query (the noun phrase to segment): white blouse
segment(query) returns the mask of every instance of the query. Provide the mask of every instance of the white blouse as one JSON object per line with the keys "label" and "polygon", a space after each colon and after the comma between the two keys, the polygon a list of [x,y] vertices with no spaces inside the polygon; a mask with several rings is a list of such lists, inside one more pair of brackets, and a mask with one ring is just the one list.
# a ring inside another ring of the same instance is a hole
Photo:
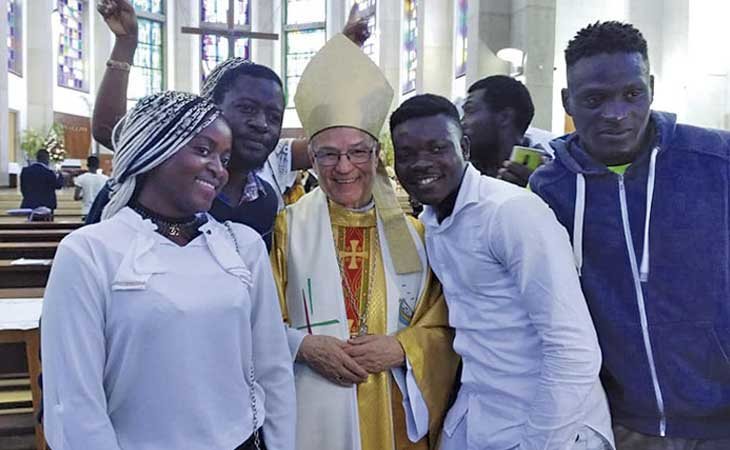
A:
{"label": "white blouse", "polygon": [[240,257],[226,227],[211,218],[200,229],[203,233],[182,248],[155,232],[156,226],[127,207],[110,219],[75,231],[59,244],[44,298],[42,331],[45,425],[46,438],[53,450],[106,449],[154,450],[167,449],[232,450],[250,436],[254,428],[251,399],[248,381],[253,352],[255,375],[256,428],[262,427],[269,450],[290,450],[294,448],[295,400],[292,366],[269,260],[262,239],[248,227],[232,223],[240,251]]}

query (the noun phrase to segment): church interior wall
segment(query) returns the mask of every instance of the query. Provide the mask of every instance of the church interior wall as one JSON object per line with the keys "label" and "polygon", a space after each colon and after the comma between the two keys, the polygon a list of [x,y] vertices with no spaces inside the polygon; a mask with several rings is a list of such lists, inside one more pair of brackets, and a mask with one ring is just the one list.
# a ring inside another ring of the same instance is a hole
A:
{"label": "church interior wall", "polygon": [[8,108],[15,110],[20,112],[19,116],[18,127],[23,130],[26,126],[26,113],[25,115],[27,100],[27,89],[25,79],[11,73],[8,76]]}
{"label": "church interior wall", "polygon": [[[600,0],[556,0],[556,8],[553,85],[552,106],[552,132],[559,135],[563,134],[565,127],[565,114],[561,99],[561,90],[566,87],[566,68],[564,60],[564,50],[577,31],[588,24],[598,21],[613,20],[625,21],[628,17],[628,0],[617,0],[608,2]],[[548,107],[547,103],[535,107]]]}
{"label": "church interior wall", "polygon": [[[598,20],[623,20],[635,24],[647,37],[652,72],[655,77],[655,108],[676,112],[680,121],[701,126],[730,129],[730,57],[717,33],[725,27],[723,20],[730,15],[730,3],[725,0],[617,0],[606,2],[599,0],[469,0],[468,19],[468,56],[465,78],[454,80],[455,0],[421,0],[418,27],[420,35],[416,93],[431,91],[457,100],[471,83],[490,74],[509,73],[511,66],[496,57],[496,51],[505,47],[516,47],[527,51],[527,61],[523,77],[533,96],[537,111],[535,124],[561,134],[565,126],[565,114],[559,97],[566,78],[563,51],[577,30]],[[22,77],[8,72],[0,89],[5,92],[7,108],[17,112],[18,132],[29,127],[46,128],[55,112],[87,117],[91,115],[96,87],[103,73],[114,38],[96,12],[90,7],[88,54],[89,79],[87,92],[59,87],[56,78],[57,32],[26,37],[28,30],[51,22],[52,0],[24,0]],[[165,88],[196,92],[200,90],[200,37],[180,34],[180,26],[199,24],[199,0],[166,0]],[[394,107],[408,97],[402,93],[403,69],[403,0],[379,0],[376,6],[376,60],[396,92]],[[271,67],[283,77],[283,0],[252,0],[252,30],[280,34],[277,41],[254,40],[250,43],[252,60]],[[326,34],[330,37],[341,30],[353,0],[326,0],[327,19]],[[284,128],[298,128],[300,124],[294,109],[287,109]],[[42,4],[48,4],[48,16],[41,18]]]}
{"label": "church interior wall", "polygon": [[730,4],[726,1],[709,1],[705,2],[689,2],[689,62],[686,66],[689,72],[686,114],[686,121],[702,126],[714,128],[729,127],[730,105],[728,101],[730,94],[730,53],[725,40],[719,37],[718,31],[723,30],[727,27],[727,17],[730,17]]}

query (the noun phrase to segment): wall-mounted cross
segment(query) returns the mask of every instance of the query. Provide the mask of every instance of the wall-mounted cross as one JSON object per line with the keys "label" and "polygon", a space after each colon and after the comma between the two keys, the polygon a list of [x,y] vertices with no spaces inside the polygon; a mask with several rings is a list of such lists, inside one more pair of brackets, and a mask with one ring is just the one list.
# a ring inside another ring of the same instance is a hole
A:
{"label": "wall-mounted cross", "polygon": [[237,29],[235,24],[234,11],[235,0],[229,0],[227,15],[227,23],[225,28],[218,26],[182,27],[181,32],[186,34],[209,35],[224,37],[228,38],[228,57],[234,56],[235,52],[235,45],[237,40],[246,38],[251,39],[278,40],[278,34],[247,31]]}

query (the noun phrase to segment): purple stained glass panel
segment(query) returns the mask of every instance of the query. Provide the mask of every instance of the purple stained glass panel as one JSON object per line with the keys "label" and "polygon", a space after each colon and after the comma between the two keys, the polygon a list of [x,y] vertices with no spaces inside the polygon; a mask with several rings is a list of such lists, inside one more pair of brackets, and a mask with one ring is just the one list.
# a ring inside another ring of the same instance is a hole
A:
{"label": "purple stained glass panel", "polygon": [[404,49],[403,47],[404,60],[403,64],[405,73],[402,86],[402,93],[406,94],[416,89],[416,80],[418,53],[418,29],[417,25],[418,19],[418,4],[417,0],[404,0]]}
{"label": "purple stained glass panel", "polygon": [[[203,81],[217,64],[232,56],[242,57],[246,59],[250,59],[250,39],[237,39],[235,46],[235,55],[228,55],[228,38],[214,35],[201,35],[201,64]],[[201,0],[201,7],[200,14],[202,26],[213,24],[227,26],[227,14],[230,0]],[[234,0],[234,27],[244,29],[249,26],[250,10],[250,0]]]}
{"label": "purple stained glass panel", "polygon": [[57,4],[61,28],[58,50],[58,74],[57,79],[59,86],[82,90],[87,90],[87,78],[85,36],[85,10],[84,3],[80,0],[58,0]]}
{"label": "purple stained glass panel", "polygon": [[21,21],[18,0],[7,0],[7,10],[8,32],[7,38],[8,58],[8,70],[14,73],[19,74],[21,70],[21,38],[20,27]]}

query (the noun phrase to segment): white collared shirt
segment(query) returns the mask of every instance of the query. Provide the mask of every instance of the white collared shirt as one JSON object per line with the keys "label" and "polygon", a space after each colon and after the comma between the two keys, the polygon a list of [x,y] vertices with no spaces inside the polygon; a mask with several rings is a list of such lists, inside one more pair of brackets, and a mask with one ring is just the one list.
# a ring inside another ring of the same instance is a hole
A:
{"label": "white collared shirt", "polygon": [[292,368],[274,282],[263,242],[254,231],[240,224],[232,224],[240,250],[240,257],[225,227],[211,218],[200,229],[203,233],[182,248],[155,232],[156,226],[126,207],[109,220],[77,230],[60,242],[44,297],[42,331],[45,426],[47,440],[54,450],[93,449],[97,450],[234,449],[248,438],[254,428],[248,381],[252,352],[255,363],[257,427],[263,426],[268,449],[287,450],[294,449],[295,399]]}
{"label": "white collared shirt", "polygon": [[426,227],[427,250],[433,270],[442,283],[449,310],[449,321],[456,331],[454,346],[463,359],[462,389],[446,419],[444,429],[449,436],[460,426],[466,427],[466,449],[506,449],[519,445],[520,449],[563,450],[570,447],[581,425],[588,424],[612,441],[607,403],[598,378],[601,356],[596,335],[579,283],[567,234],[550,209],[534,194],[505,182],[483,176],[469,164],[466,170],[452,214],[439,224],[433,208],[427,206],[421,218]]}
{"label": "white collared shirt", "polygon": [[290,187],[293,186],[297,178],[298,171],[292,169],[292,143],[294,139],[281,139],[269,156],[263,166],[258,172],[259,176],[270,184],[276,193],[278,201],[278,210],[281,211],[285,207],[283,196]]}

